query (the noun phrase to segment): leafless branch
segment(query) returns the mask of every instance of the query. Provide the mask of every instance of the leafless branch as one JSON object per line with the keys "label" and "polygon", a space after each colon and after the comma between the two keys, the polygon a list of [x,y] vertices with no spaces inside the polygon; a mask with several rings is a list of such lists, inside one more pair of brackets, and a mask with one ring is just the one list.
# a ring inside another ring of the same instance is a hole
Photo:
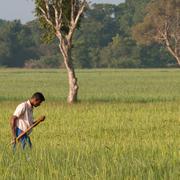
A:
{"label": "leafless branch", "polygon": [[47,18],[50,19],[50,15],[49,6],[48,0],[44,0],[45,5],[47,14]]}
{"label": "leafless branch", "polygon": [[70,30],[68,36],[67,34],[67,39],[71,39],[75,30],[76,27],[80,18],[80,17],[84,11],[85,8],[87,3],[86,0],[84,0],[82,1],[78,11],[77,15],[75,15],[75,6],[76,2],[75,4],[74,0],[71,0],[71,17]]}
{"label": "leafless branch", "polygon": [[40,7],[38,7],[39,9],[42,13],[41,17],[42,17],[47,21],[49,25],[53,26],[53,23],[52,22],[48,17],[45,11]]}

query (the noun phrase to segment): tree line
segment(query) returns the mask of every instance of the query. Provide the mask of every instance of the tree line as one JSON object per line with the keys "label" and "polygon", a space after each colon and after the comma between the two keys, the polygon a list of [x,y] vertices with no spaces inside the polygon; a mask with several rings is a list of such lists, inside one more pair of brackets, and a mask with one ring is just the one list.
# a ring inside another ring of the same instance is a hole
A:
{"label": "tree line", "polygon": [[[150,35],[149,37],[159,37],[158,40],[148,38],[142,33],[146,30],[152,30],[152,19],[148,19],[148,14],[158,16],[157,7],[164,7],[159,4],[149,6],[150,0],[126,0],[126,2],[118,5],[110,4],[97,4],[89,5],[85,13],[81,19],[76,32],[73,38],[72,51],[72,55],[73,63],[76,68],[140,68],[176,66],[176,59],[167,48],[165,40],[159,41],[163,38],[153,31],[149,31]],[[41,27],[37,19],[22,25],[19,20],[11,21],[0,20],[0,66],[9,67],[45,68],[53,68],[64,67],[63,59],[59,52],[56,39],[51,35],[46,33]],[[174,36],[171,36],[170,43],[175,46]],[[179,24],[176,24],[178,29],[174,32],[178,32]],[[147,5],[149,7],[149,11],[147,14]],[[156,24],[162,24],[159,20]],[[176,46],[179,47],[179,40]],[[171,12],[175,12],[172,8]],[[171,18],[168,22],[172,22]],[[175,50],[179,53],[179,49]],[[165,42],[164,47],[162,44]],[[170,2],[172,0],[166,0]]]}

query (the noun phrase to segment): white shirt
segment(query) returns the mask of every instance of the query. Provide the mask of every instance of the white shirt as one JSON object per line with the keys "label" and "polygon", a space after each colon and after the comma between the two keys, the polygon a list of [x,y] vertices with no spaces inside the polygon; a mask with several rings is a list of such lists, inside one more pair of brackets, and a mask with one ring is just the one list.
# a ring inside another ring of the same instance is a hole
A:
{"label": "white shirt", "polygon": [[29,100],[27,101],[22,103],[18,105],[13,115],[17,117],[18,118],[16,122],[16,127],[17,127],[23,131],[27,130],[33,123],[34,122],[33,117],[33,108]]}

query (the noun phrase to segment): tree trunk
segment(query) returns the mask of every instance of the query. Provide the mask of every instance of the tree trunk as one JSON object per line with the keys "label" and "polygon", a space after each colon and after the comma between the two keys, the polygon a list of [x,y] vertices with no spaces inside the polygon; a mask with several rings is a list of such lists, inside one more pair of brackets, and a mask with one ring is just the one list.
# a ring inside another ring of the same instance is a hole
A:
{"label": "tree trunk", "polygon": [[172,49],[168,44],[167,48],[168,50],[176,60],[179,66],[180,66],[180,57],[178,57],[178,56]]}
{"label": "tree trunk", "polygon": [[180,58],[177,56],[175,57],[179,66],[180,66]]}
{"label": "tree trunk", "polygon": [[[165,36],[165,40],[166,46],[168,50],[171,54],[176,60],[179,66],[180,66],[180,57],[178,56],[179,54],[177,49],[175,48],[173,49],[170,44],[169,40],[167,36]],[[175,46],[179,46],[177,45],[175,44]]]}
{"label": "tree trunk", "polygon": [[67,100],[67,102],[71,104],[75,102],[77,102],[78,88],[79,88],[77,83],[77,79],[75,75],[75,72],[73,67],[69,67],[67,70],[68,72],[68,76],[69,88],[69,92]]}
{"label": "tree trunk", "polygon": [[69,90],[68,97],[67,96],[67,101],[69,104],[73,104],[73,103],[77,102],[78,98],[77,99],[78,93],[78,91],[79,87],[77,82],[77,78],[76,77],[74,68],[71,55],[71,48],[69,48],[69,47],[64,44],[66,43],[62,43],[61,45],[60,43],[60,49],[64,59],[64,63],[68,74]]}

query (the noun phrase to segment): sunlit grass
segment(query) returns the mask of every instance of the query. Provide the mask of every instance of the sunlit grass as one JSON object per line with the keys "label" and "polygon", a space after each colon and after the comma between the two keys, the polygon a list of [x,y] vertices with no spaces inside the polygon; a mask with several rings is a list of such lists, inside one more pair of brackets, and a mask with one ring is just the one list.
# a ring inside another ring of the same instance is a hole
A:
{"label": "sunlit grass", "polygon": [[[45,70],[37,71],[16,69],[14,70],[0,70],[0,84],[1,82],[0,95],[1,99],[0,106],[0,179],[90,179],[179,179],[180,165],[180,155],[179,153],[180,133],[180,70],[104,70],[79,70],[77,74],[79,78],[80,88],[80,102],[74,106],[70,106],[65,103],[67,91],[66,73],[64,71],[52,70]],[[46,96],[47,101],[39,108],[35,110],[35,117],[45,114],[47,117],[46,121],[37,127],[33,132],[31,136],[33,144],[33,149],[22,152],[19,148],[14,156],[10,145],[10,131],[8,119],[18,103],[25,100],[35,91],[42,91]]]}

